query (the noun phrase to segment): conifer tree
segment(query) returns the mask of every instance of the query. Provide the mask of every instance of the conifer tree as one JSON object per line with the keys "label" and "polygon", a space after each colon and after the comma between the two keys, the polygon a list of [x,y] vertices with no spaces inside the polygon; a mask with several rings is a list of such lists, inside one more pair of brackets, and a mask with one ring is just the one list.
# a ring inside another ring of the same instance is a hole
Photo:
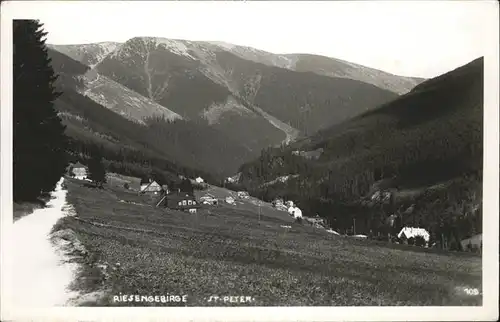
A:
{"label": "conifer tree", "polygon": [[64,134],[65,127],[54,108],[54,102],[60,94],[55,89],[54,83],[57,78],[50,64],[51,60],[48,56],[44,38],[47,34],[42,28],[42,24],[35,20],[13,20],[13,27],[13,180],[14,186],[13,192],[15,201],[29,201],[37,199],[41,194],[52,191],[59,180],[64,174],[67,162],[66,153],[67,139]]}
{"label": "conifer tree", "polygon": [[190,194],[193,194],[194,190],[194,188],[190,180],[186,178],[182,180],[178,187],[182,193],[183,192]]}
{"label": "conifer tree", "polygon": [[97,187],[102,188],[104,183],[106,182],[106,172],[102,160],[102,154],[99,148],[93,147],[90,159],[88,163],[89,175],[89,179],[95,183]]}

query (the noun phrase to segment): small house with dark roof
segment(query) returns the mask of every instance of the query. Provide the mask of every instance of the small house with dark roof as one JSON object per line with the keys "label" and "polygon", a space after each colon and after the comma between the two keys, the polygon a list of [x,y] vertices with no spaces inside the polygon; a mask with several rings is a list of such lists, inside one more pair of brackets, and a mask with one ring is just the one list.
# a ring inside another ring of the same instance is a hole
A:
{"label": "small house with dark roof", "polygon": [[172,192],[172,193],[164,195],[162,199],[158,202],[157,207],[163,207],[175,210],[183,211],[187,211],[193,213],[197,212],[197,209],[201,208],[201,204],[198,202],[194,196],[188,193],[184,192]]}

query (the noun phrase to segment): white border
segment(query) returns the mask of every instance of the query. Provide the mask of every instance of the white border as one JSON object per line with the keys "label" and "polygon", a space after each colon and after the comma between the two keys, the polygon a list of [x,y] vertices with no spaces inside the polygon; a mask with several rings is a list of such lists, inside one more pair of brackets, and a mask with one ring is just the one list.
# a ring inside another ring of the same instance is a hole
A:
{"label": "white border", "polygon": [[[223,320],[240,321],[263,320],[271,321],[324,320],[365,321],[405,320],[410,321],[496,320],[498,316],[498,246],[499,200],[499,137],[498,133],[499,109],[499,58],[498,3],[494,1],[476,1],[477,5],[489,6],[490,10],[479,23],[487,23],[492,27],[490,33],[483,35],[483,42],[489,46],[485,56],[484,136],[484,199],[483,203],[484,211],[483,227],[484,233],[483,274],[483,307],[305,307],[213,308],[107,308],[56,308],[14,312],[9,304],[11,268],[9,264],[10,254],[15,249],[15,245],[10,245],[9,233],[12,222],[12,28],[12,19],[17,18],[37,18],[23,14],[29,5],[29,12],[36,12],[33,8],[44,4],[40,1],[14,1],[1,3],[1,115],[1,187],[0,191],[1,211],[1,301],[0,305],[1,320],[30,320],[34,318],[38,321],[101,320],[115,319],[152,320]],[[287,4],[281,1],[276,3],[268,2],[269,6],[283,6]],[[224,2],[211,2],[223,10]]]}

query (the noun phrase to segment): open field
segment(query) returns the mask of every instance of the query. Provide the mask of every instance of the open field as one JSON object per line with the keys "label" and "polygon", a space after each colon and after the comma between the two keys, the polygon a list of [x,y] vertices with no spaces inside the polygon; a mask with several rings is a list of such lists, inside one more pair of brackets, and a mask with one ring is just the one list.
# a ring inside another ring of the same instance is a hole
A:
{"label": "open field", "polygon": [[[75,286],[90,292],[105,288],[107,296],[91,305],[170,305],[211,306],[207,299],[213,295],[251,296],[253,300],[247,304],[220,303],[216,305],[289,306],[315,305],[320,306],[365,305],[481,305],[481,296],[466,295],[464,288],[476,288],[481,291],[481,258],[467,253],[454,253],[438,254],[430,250],[408,246],[389,247],[368,241],[336,236],[323,230],[292,223],[288,214],[263,206],[260,218],[253,204],[222,205],[203,209],[196,214],[190,214],[151,207],[154,201],[142,196],[113,187],[101,190],[84,187],[76,181],[67,178],[68,200],[73,205],[78,216],[64,218],[54,229],[72,228],[89,253],[80,259],[86,266]],[[188,295],[187,303],[112,303],[112,296],[121,294],[132,295]],[[222,194],[226,190],[214,187],[212,193]],[[97,269],[97,265],[106,265],[104,270]],[[282,228],[282,224],[293,228]]]}

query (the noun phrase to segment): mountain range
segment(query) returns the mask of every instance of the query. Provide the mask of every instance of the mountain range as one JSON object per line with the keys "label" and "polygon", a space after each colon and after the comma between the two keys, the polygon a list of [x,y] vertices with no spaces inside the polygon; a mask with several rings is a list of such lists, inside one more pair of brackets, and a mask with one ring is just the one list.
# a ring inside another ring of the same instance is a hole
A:
{"label": "mountain range", "polygon": [[[348,120],[407,93],[424,79],[398,76],[333,58],[307,54],[274,54],[252,48],[217,42],[200,42],[149,37],[135,37],[123,43],[112,42],[72,45],[48,45],[53,67],[60,76],[59,83],[65,91],[58,104],[73,138],[97,141],[108,146],[120,142],[134,150],[147,150],[158,156],[179,164],[209,172],[219,177],[234,174],[241,164],[258,156],[263,148],[287,144]],[[108,118],[95,117],[102,114]],[[151,141],[151,137],[162,138]]]}

